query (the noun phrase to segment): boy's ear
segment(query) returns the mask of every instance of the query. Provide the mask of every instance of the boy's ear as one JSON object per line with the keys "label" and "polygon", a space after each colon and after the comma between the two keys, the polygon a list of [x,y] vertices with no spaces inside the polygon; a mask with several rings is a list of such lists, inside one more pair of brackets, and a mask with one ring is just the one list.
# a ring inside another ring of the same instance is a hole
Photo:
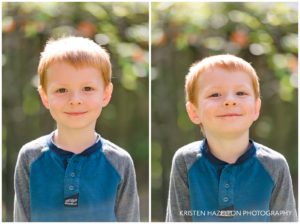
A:
{"label": "boy's ear", "polygon": [[256,98],[255,107],[254,121],[256,121],[257,120],[260,114],[261,104],[261,99],[259,98],[257,100]]}
{"label": "boy's ear", "polygon": [[111,82],[105,87],[103,95],[103,107],[107,106],[110,101],[112,95],[113,89],[113,84]]}
{"label": "boy's ear", "polygon": [[197,112],[197,110],[196,106],[192,103],[188,101],[186,104],[186,108],[188,115],[190,119],[194,124],[199,125],[201,122],[201,120]]}
{"label": "boy's ear", "polygon": [[41,98],[43,104],[48,110],[49,108],[48,98],[47,95],[41,85],[40,87],[39,85],[38,90],[39,94]]}

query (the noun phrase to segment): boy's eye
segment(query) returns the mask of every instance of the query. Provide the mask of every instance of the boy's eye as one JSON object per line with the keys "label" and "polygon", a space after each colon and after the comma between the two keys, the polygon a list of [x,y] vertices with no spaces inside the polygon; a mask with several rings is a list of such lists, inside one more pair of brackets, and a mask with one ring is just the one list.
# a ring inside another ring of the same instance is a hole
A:
{"label": "boy's eye", "polygon": [[83,87],[84,91],[91,91],[95,89],[91,87],[86,86],[88,87],[84,87],[84,89]]}
{"label": "boy's eye", "polygon": [[222,95],[219,93],[214,93],[209,96],[210,97],[218,97]]}
{"label": "boy's eye", "polygon": [[238,94],[236,95],[240,96],[247,95],[245,92],[241,91],[240,91],[236,93]]}
{"label": "boy's eye", "polygon": [[59,88],[59,89],[55,91],[58,93],[63,93],[67,92],[67,89],[63,88]]}

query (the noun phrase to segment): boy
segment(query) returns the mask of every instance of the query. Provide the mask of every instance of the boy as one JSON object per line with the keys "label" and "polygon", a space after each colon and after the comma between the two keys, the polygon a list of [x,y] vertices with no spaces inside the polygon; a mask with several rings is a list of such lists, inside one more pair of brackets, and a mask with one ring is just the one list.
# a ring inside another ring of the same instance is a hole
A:
{"label": "boy", "polygon": [[282,155],[268,148],[249,139],[249,129],[252,124],[259,116],[261,104],[258,78],[255,71],[250,64],[240,58],[230,55],[219,55],[206,58],[192,66],[187,74],[185,86],[187,102],[186,107],[189,117],[194,124],[199,125],[205,137],[204,140],[191,143],[179,149],[175,154],[172,165],[166,221],[172,221],[265,221],[297,221],[296,211],[291,179],[287,162]]}
{"label": "boy", "polygon": [[15,194],[14,221],[139,221],[139,201],[137,191],[134,166],[130,155],[124,150],[105,139],[95,132],[95,126],[102,109],[109,103],[113,88],[111,81],[111,65],[108,53],[98,45],[89,39],[80,37],[65,37],[55,40],[49,41],[41,55],[38,70],[40,80],[39,93],[43,104],[50,112],[57,125],[57,129],[49,135],[41,137],[24,145],[19,154],[15,171]]}

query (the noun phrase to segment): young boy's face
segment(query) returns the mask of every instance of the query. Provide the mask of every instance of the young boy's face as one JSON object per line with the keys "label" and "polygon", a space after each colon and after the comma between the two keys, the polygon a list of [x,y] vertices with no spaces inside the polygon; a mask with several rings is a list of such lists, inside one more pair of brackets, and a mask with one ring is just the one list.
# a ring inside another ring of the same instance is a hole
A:
{"label": "young boy's face", "polygon": [[261,104],[260,99],[255,97],[255,95],[250,75],[242,71],[230,71],[220,68],[215,68],[206,72],[199,77],[197,84],[197,106],[189,102],[187,104],[187,109],[190,119],[196,124],[201,124],[206,135],[214,135],[218,137],[228,137],[237,136],[248,132],[252,123],[258,118]]}
{"label": "young boy's face", "polygon": [[67,63],[63,62],[56,62],[49,66],[46,77],[47,88],[46,92],[42,89],[39,90],[42,101],[45,107],[50,110],[51,115],[57,123],[58,128],[77,129],[95,129],[96,121],[100,114],[103,106],[104,107],[109,103],[112,92],[112,83],[105,87],[103,79],[100,73],[96,68],[89,66],[82,67],[78,69]]}

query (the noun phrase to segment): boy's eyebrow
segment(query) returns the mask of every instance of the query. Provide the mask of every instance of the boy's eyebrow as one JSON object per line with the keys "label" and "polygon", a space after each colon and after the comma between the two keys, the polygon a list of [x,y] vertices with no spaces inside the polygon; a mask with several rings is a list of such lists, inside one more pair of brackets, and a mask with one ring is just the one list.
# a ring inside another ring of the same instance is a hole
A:
{"label": "boy's eyebrow", "polygon": [[[211,91],[220,90],[221,88],[221,90],[225,88],[225,89],[227,88],[222,85],[213,85],[213,84],[209,86],[203,86],[201,89],[204,91],[210,92]],[[240,84],[233,87],[236,88],[241,88],[249,90],[251,90],[251,87],[253,87],[246,84]]]}
{"label": "boy's eyebrow", "polygon": [[[252,86],[252,82],[250,85],[247,83],[244,83],[240,84],[234,84],[234,87],[247,87]],[[210,86],[210,88],[224,88],[224,85],[220,84],[215,84],[211,83]],[[206,87],[208,86],[203,86]]]}
{"label": "boy's eyebrow", "polygon": [[238,88],[243,88],[252,89],[253,88],[252,83],[249,85],[245,83],[246,84],[242,84],[235,86]]}
{"label": "boy's eyebrow", "polygon": [[55,86],[53,87],[60,86],[68,86],[69,84],[68,83],[64,83],[54,82],[55,83],[51,82],[53,83],[49,84],[49,86]]}
{"label": "boy's eyebrow", "polygon": [[[67,86],[71,85],[69,83],[61,82],[62,83],[58,82],[55,82],[50,85],[56,87],[63,86]],[[88,81],[79,83],[81,84],[79,85],[95,85],[97,84],[98,86],[98,83],[92,80]]]}
{"label": "boy's eyebrow", "polygon": [[225,87],[222,85],[217,85],[211,84],[208,86],[206,85],[201,87],[200,85],[200,88],[205,89],[210,89],[208,90],[213,89],[221,89]]}

